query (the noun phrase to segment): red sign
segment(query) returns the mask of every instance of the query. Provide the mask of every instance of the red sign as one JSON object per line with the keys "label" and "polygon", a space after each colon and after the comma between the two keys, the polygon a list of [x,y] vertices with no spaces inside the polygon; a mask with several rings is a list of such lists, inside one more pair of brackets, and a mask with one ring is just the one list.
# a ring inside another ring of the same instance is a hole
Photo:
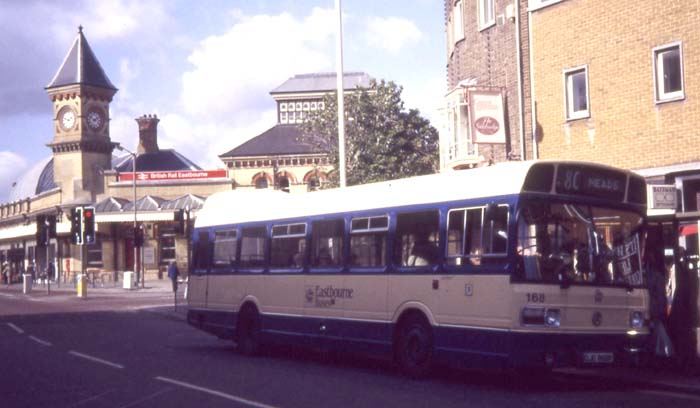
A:
{"label": "red sign", "polygon": [[474,125],[477,130],[481,133],[485,135],[493,135],[498,132],[499,128],[499,124],[496,119],[488,116],[483,116],[475,121]]}
{"label": "red sign", "polygon": [[[150,172],[137,172],[136,177],[138,181],[167,181],[188,180],[199,179],[222,178],[227,178],[227,173],[225,169],[220,170],[196,170],[174,171]],[[133,181],[133,173],[129,172],[123,172],[118,174],[118,181]]]}

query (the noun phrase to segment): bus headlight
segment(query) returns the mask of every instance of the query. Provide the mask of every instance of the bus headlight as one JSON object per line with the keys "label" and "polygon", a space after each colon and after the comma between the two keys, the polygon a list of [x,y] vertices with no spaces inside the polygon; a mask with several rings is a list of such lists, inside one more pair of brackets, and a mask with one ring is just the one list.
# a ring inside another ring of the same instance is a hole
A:
{"label": "bus headlight", "polygon": [[644,316],[643,312],[639,311],[631,311],[630,316],[629,323],[632,328],[642,328],[644,324]]}
{"label": "bus headlight", "polygon": [[545,319],[545,324],[550,327],[560,327],[561,320],[561,316],[560,309],[548,309],[546,310]]}

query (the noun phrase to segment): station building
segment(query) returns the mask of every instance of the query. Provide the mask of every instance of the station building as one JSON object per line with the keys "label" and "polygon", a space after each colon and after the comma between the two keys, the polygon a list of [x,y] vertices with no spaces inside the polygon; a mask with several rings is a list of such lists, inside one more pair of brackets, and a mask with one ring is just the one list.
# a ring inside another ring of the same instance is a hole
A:
{"label": "station building", "polygon": [[[109,121],[110,103],[117,90],[103,70],[80,28],[77,36],[60,67],[45,89],[52,103],[53,138],[46,144],[51,154],[24,174],[11,189],[8,202],[0,204],[0,261],[9,263],[15,280],[19,280],[25,271],[35,270],[35,277],[40,279],[48,270],[53,278],[64,282],[75,279],[76,272],[87,271],[94,278],[104,281],[118,280],[122,271],[137,269],[138,274],[154,277],[161,274],[166,264],[175,260],[184,271],[188,262],[188,245],[184,234],[209,194],[232,188],[232,180],[228,178],[225,169],[204,170],[175,150],[158,148],[157,127],[159,120],[155,115],[144,115],[136,119],[135,130],[139,131],[139,144],[135,152],[114,154],[125,149],[111,139]],[[96,215],[96,243],[84,247],[72,244],[70,214],[72,209],[79,206],[94,206]],[[56,231],[48,246],[38,245],[36,236],[38,224],[48,220],[56,220]],[[143,229],[144,245],[134,250],[135,227]]]}
{"label": "station building", "polygon": [[[219,156],[226,166],[230,178],[234,181],[236,188],[255,188],[259,189],[276,188],[293,193],[317,190],[328,178],[329,172],[333,170],[326,152],[304,140],[299,125],[311,114],[325,109],[324,97],[336,90],[336,73],[314,73],[295,75],[270,92],[276,104],[277,122],[274,126],[237,147]],[[343,84],[344,92],[349,93],[359,88],[369,88],[371,79],[368,74],[361,72],[344,73]]]}

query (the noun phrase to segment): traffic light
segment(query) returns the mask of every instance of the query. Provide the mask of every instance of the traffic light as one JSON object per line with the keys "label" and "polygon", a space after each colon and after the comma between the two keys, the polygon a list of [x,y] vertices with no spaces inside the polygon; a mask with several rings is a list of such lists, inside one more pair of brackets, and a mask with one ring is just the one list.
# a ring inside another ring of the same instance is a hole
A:
{"label": "traffic light", "polygon": [[92,245],[95,241],[95,212],[94,207],[84,207],[82,215],[83,215],[83,220],[82,224],[83,230],[83,243],[87,245]]}
{"label": "traffic light", "polygon": [[138,225],[136,229],[134,231],[134,246],[139,247],[143,246],[144,236],[143,226],[142,225]]}
{"label": "traffic light", "polygon": [[42,215],[43,216],[37,216],[36,223],[36,243],[38,247],[43,247],[48,245],[50,236],[49,231],[49,227],[47,217]]}
{"label": "traffic light", "polygon": [[174,216],[174,220],[177,224],[176,225],[176,232],[179,233],[183,233],[185,230],[185,228],[184,210],[180,209],[175,211]]}
{"label": "traffic light", "polygon": [[57,224],[57,220],[55,216],[47,216],[45,223],[46,224],[47,224],[48,231],[48,235],[49,239],[54,238],[58,237],[57,236],[56,232],[57,232],[56,226]]}
{"label": "traffic light", "polygon": [[71,240],[73,244],[78,245],[82,245],[83,243],[82,225],[83,221],[83,207],[76,207],[71,210]]}

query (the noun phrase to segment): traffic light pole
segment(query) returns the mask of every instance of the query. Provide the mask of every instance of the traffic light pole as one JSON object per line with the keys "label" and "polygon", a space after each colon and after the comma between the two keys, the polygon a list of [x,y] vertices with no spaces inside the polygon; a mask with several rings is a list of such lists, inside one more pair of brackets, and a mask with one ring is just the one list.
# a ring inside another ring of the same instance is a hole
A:
{"label": "traffic light pole", "polygon": [[49,269],[50,261],[50,249],[48,240],[47,238],[46,253],[46,264],[47,284],[47,294],[50,295],[51,291],[50,287],[51,283],[50,268]]}

